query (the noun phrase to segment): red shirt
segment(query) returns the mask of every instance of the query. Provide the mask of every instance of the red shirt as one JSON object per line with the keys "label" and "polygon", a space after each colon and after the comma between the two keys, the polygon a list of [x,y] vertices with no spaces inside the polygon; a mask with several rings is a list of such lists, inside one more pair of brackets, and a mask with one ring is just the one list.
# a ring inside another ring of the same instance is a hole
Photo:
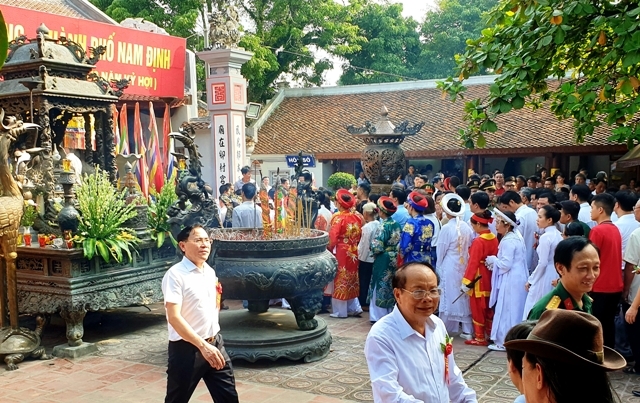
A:
{"label": "red shirt", "polygon": [[600,274],[594,284],[592,291],[602,293],[615,293],[623,291],[623,274],[621,269],[622,263],[622,241],[620,232],[616,226],[610,221],[605,221],[593,227],[589,233],[589,239],[600,249]]}
{"label": "red shirt", "polygon": [[506,190],[503,186],[502,188],[496,188],[495,193],[496,196],[500,196],[504,194]]}
{"label": "red shirt", "polygon": [[498,241],[495,235],[488,230],[486,230],[473,240],[469,250],[469,258],[466,270],[462,280],[463,285],[467,285],[479,275],[483,276],[475,285],[473,289],[473,297],[489,297],[492,288],[491,281],[492,274],[485,265],[485,261],[486,257],[492,255],[494,256],[498,254]]}

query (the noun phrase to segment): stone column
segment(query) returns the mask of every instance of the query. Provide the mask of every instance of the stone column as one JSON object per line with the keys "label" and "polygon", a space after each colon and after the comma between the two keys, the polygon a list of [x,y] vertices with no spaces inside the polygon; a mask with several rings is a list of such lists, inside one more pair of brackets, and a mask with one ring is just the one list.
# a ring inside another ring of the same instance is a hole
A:
{"label": "stone column", "polygon": [[206,86],[207,90],[207,103],[211,118],[211,136],[209,140],[213,146],[214,155],[213,162],[214,181],[211,185],[217,198],[219,186],[226,183],[232,184],[241,177],[240,171],[245,162],[246,153],[245,146],[245,115],[247,103],[247,83],[240,71],[242,65],[252,58],[253,53],[233,48],[235,49],[217,49],[200,52],[196,55],[208,65]]}

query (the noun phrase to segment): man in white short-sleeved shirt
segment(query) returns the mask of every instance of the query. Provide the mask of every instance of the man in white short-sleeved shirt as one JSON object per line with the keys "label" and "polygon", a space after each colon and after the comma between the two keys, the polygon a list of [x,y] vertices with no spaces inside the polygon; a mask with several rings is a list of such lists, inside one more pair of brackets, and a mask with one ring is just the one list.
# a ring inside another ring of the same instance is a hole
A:
{"label": "man in white short-sleeved shirt", "polygon": [[[439,303],[440,291],[436,274],[430,267],[423,263],[413,262],[397,270],[392,281],[394,294],[397,304],[392,313],[385,316],[374,324],[367,337],[365,345],[365,355],[369,369],[374,403],[394,402],[411,403],[434,402],[477,403],[476,393],[464,382],[462,373],[455,363],[450,342],[444,323],[433,314]],[[447,359],[449,366],[444,366]],[[444,352],[441,346],[446,346]]]}
{"label": "man in white short-sleeved shirt", "polygon": [[166,403],[180,402],[187,403],[200,380],[203,379],[215,403],[238,403],[238,395],[235,386],[235,381],[230,359],[225,350],[219,330],[218,314],[220,306],[218,281],[215,272],[206,262],[211,250],[211,241],[206,231],[199,225],[182,229],[177,238],[178,244],[184,255],[182,261],[171,267],[164,276],[162,283],[169,335]]}

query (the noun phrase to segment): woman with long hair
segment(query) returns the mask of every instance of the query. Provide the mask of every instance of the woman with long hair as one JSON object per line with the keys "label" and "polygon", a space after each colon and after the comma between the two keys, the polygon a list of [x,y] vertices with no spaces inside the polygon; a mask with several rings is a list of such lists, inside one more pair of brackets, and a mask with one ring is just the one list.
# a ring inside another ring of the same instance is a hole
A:
{"label": "woman with long hair", "polygon": [[562,235],[555,225],[560,220],[560,212],[554,207],[550,205],[544,205],[538,212],[538,228],[543,232],[538,241],[538,245],[536,249],[538,256],[538,263],[525,284],[525,288],[528,293],[523,312],[522,320],[526,320],[532,307],[539,300],[554,288],[552,283],[559,277],[554,264],[554,252],[559,242],[563,240]]}
{"label": "woman with long hair", "polygon": [[470,305],[475,335],[474,339],[466,340],[465,344],[480,346],[488,346],[487,337],[491,335],[493,312],[489,305],[489,300],[491,292],[491,273],[485,264],[487,256],[498,254],[498,238],[489,230],[489,224],[493,222],[492,214],[487,210],[473,214],[470,220],[472,228],[478,235],[473,241],[469,250],[469,258],[460,290],[470,294]]}
{"label": "woman with long hair", "polygon": [[521,285],[527,281],[528,271],[526,264],[526,249],[523,238],[517,230],[517,219],[512,212],[495,209],[497,232],[502,236],[499,247],[497,256],[488,256],[485,263],[492,271],[492,287],[489,306],[494,308],[493,326],[491,332],[491,339],[495,344],[489,345],[489,349],[496,351],[504,351],[504,343],[507,332],[515,325],[521,322],[524,305],[527,296]]}
{"label": "woman with long hair", "polygon": [[561,309],[555,309],[544,312],[526,340],[512,340],[504,343],[507,350],[516,350],[525,352],[522,368],[522,381],[526,403],[563,403],[586,402],[612,403],[620,400],[612,388],[607,372],[623,369],[626,365],[625,359],[614,350],[604,346],[602,326],[595,317],[584,312]]}
{"label": "woman with long hair", "polygon": [[400,227],[391,217],[397,208],[392,199],[386,196],[381,196],[377,202],[378,211],[382,222],[376,235],[370,244],[371,251],[374,256],[373,270],[368,293],[369,309],[370,322],[374,323],[393,310],[395,302],[391,281],[395,275],[397,260],[397,253],[401,230]]}

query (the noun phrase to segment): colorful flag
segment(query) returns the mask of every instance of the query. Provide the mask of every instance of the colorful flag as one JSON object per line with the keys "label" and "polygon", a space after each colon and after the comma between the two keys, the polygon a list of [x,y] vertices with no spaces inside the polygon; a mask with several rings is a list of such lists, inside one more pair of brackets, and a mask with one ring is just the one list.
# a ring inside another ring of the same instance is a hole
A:
{"label": "colorful flag", "polygon": [[148,143],[147,160],[149,164],[149,181],[150,187],[155,188],[155,192],[160,192],[164,183],[164,173],[162,161],[162,154],[160,153],[158,132],[153,103],[149,101],[149,112],[150,116],[149,129],[150,134]]}
{"label": "colorful flag", "polygon": [[114,151],[117,156],[118,147],[120,140],[120,136],[118,120],[118,114],[117,107],[113,104],[111,105],[113,120],[113,126],[112,128],[114,144]]}
{"label": "colorful flag", "polygon": [[146,156],[146,152],[147,150],[145,145],[143,132],[140,117],[140,112],[139,103],[136,101],[134,112],[134,133],[135,153],[140,154],[141,158],[138,162],[137,170],[136,171],[141,191],[145,198],[148,198],[149,192],[148,177],[148,168]]}
{"label": "colorful flag", "polygon": [[163,153],[165,157],[164,160],[164,165],[166,169],[166,175],[169,180],[172,176],[175,169],[175,160],[172,154],[174,150],[174,140],[170,138],[169,133],[171,133],[170,107],[170,103],[165,103],[165,110],[163,120]]}
{"label": "colorful flag", "polygon": [[127,110],[126,104],[123,104],[120,113],[119,117],[120,123],[120,130],[119,143],[116,147],[116,154],[128,155],[130,153],[129,148],[129,136]]}

